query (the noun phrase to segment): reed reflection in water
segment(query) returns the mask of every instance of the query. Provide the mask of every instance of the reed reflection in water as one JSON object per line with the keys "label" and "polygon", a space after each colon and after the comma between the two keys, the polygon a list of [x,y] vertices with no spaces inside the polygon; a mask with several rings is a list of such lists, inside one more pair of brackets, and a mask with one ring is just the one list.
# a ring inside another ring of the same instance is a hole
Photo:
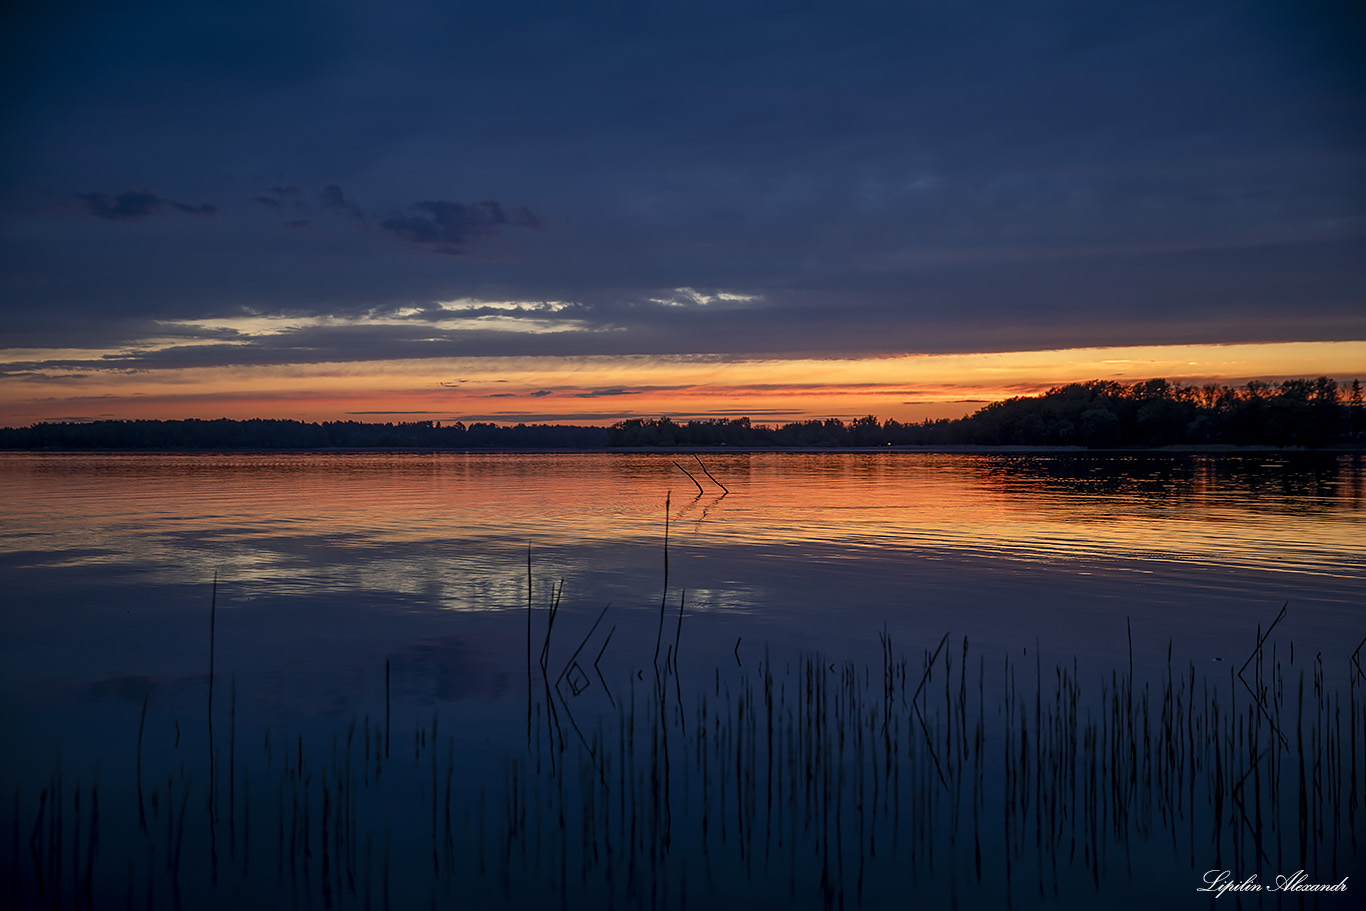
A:
{"label": "reed reflection in water", "polygon": [[[1304,869],[1314,883],[1360,882],[1360,788],[1366,781],[1366,679],[1359,646],[1346,663],[1306,654],[1277,631],[1288,609],[1249,636],[1246,663],[1215,671],[1169,662],[1156,679],[1138,679],[1127,666],[1090,678],[1074,662],[1045,660],[1040,649],[987,653],[951,633],[907,652],[881,633],[881,662],[862,664],[817,653],[778,657],[736,641],[733,665],[689,672],[675,661],[687,642],[686,601],[669,605],[664,651],[652,662],[648,635],[614,648],[610,608],[595,618],[558,618],[557,593],[544,606],[528,605],[526,743],[486,745],[459,710],[422,717],[412,704],[392,713],[390,666],[373,713],[309,734],[263,728],[239,713],[235,677],[218,711],[219,745],[201,719],[173,717],[144,697],[134,737],[108,747],[91,772],[79,774],[59,758],[33,793],[15,787],[9,824],[13,903],[18,907],[227,907],[247,901],[298,907],[754,907],[895,907],[910,902],[966,907],[1142,907],[1193,895],[1210,869],[1272,878]],[[1279,897],[1240,895],[1245,907],[1270,907]]]}
{"label": "reed reflection in water", "polygon": [[[1208,869],[1358,883],[1360,784],[1366,780],[1360,464],[1345,456],[1271,468],[1251,459],[1145,458],[1123,468],[1093,457],[709,454],[706,463],[732,492],[669,501],[667,550],[660,506],[686,482],[667,455],[577,456],[543,465],[520,455],[198,457],[21,459],[7,464],[3,558],[22,609],[7,608],[4,726],[24,748],[5,757],[9,811],[1,822],[14,906],[577,907],[902,907],[911,902],[967,907],[1143,906],[1192,897]],[[212,627],[207,566],[223,573]],[[1243,904],[1271,906],[1280,896],[1241,894]],[[539,577],[523,572],[530,542]]]}

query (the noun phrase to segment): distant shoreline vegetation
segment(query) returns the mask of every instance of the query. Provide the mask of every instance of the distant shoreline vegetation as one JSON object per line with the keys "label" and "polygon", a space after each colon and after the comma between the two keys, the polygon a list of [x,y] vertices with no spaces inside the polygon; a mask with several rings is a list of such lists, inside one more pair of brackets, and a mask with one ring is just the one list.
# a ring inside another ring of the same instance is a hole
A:
{"label": "distant shoreline vegetation", "polygon": [[1268,383],[1254,381],[1239,387],[1217,385],[1189,386],[1157,379],[1130,384],[1097,380],[1056,387],[1040,395],[995,402],[964,418],[905,423],[868,416],[846,422],[836,419],[800,421],[779,426],[754,425],[749,418],[692,420],[681,424],[668,418],[623,420],[609,427],[541,424],[499,424],[426,421],[379,424],[349,421],[311,423],[289,420],[112,420],[76,423],[39,423],[25,428],[0,428],[0,450],[254,450],[366,448],[399,449],[585,449],[663,447],[829,448],[901,446],[1055,446],[1113,449],[1224,445],[1315,448],[1366,441],[1366,411],[1359,379],[1344,387],[1327,377]]}

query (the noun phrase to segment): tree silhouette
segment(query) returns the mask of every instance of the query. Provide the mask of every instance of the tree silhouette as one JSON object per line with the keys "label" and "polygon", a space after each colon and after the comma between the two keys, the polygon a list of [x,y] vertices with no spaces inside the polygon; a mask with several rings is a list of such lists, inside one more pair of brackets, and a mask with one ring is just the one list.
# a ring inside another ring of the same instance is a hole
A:
{"label": "tree silhouette", "polygon": [[1095,449],[1220,444],[1316,447],[1357,442],[1366,437],[1366,412],[1360,380],[1353,380],[1345,396],[1333,378],[1287,379],[1276,385],[1254,380],[1242,387],[1208,384],[1197,387],[1156,379],[1126,385],[1102,379],[1056,387],[1038,396],[1013,398],[989,404],[965,418],[929,420],[908,424],[867,415],[846,423],[835,418],[794,422],[774,427],[753,424],[749,418],[691,420],[681,424],[668,417],[627,419],[608,427],[565,425],[438,422],[365,423],[354,421],[312,423],[284,420],[153,420],[39,423],[25,428],[0,428],[0,449],[23,450],[523,449],[595,449],[607,447],[857,447],[969,445],[1077,446]]}

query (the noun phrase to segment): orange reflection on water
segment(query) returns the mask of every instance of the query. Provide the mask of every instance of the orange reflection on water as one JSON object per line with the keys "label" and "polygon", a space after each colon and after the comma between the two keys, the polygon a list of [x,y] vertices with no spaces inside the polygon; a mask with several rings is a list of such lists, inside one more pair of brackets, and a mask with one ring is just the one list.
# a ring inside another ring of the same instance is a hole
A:
{"label": "orange reflection on water", "polygon": [[[672,547],[697,554],[779,547],[799,557],[805,550],[840,550],[855,557],[897,551],[967,553],[1031,562],[1132,558],[1366,578],[1361,466],[1349,457],[1319,459],[1303,470],[1287,470],[1285,456],[1232,458],[717,451],[704,454],[705,465],[731,492],[723,496],[690,455],[643,453],[236,454],[152,455],[0,455],[0,491],[6,528],[27,530],[5,537],[7,551],[32,547],[34,539],[80,563],[90,550],[139,551],[148,562],[200,560],[205,549],[234,564],[234,571],[269,576],[315,560],[359,568],[373,550],[378,568],[394,546],[470,556],[529,546],[565,549],[662,544],[665,497],[669,496]],[[704,487],[701,494],[680,465]]]}

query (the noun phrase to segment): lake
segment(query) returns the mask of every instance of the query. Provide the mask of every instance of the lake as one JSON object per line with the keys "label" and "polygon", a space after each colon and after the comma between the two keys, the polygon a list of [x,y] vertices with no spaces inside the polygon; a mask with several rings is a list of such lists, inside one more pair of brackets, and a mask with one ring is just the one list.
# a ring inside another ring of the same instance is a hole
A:
{"label": "lake", "polygon": [[[1212,868],[1270,885],[1301,870],[1316,884],[1359,875],[1359,787],[1366,784],[1366,706],[1357,650],[1366,634],[1366,536],[1361,455],[1305,453],[1167,454],[825,452],[557,453],[0,454],[0,563],[6,588],[0,685],[8,737],[6,838],[16,905],[72,902],[235,907],[248,900],[321,907],[448,905],[457,897],[477,907],[904,906],[909,902],[1056,907],[1213,901],[1200,880]],[[1284,892],[1245,892],[1243,904],[1298,900]],[[1348,897],[1326,892],[1310,899],[1346,908]]]}

